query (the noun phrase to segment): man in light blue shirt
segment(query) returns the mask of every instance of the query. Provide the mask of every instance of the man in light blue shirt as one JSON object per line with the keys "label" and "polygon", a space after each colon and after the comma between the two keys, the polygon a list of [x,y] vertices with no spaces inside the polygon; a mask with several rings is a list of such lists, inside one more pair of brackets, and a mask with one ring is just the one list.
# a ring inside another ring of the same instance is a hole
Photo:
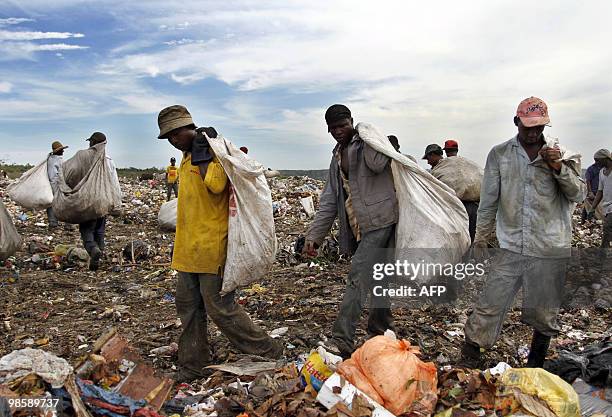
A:
{"label": "man in light blue shirt", "polygon": [[524,295],[522,321],[535,328],[527,364],[528,367],[542,367],[551,337],[558,333],[557,314],[562,299],[568,258],[571,253],[572,224],[571,217],[576,204],[584,199],[587,190],[581,177],[580,156],[560,148],[557,142],[544,137],[543,132],[549,121],[547,106],[541,99],[531,97],[520,103],[514,121],[519,133],[511,139],[493,148],[488,155],[482,183],[475,238],[473,243],[475,258],[482,259],[492,232],[496,231],[500,251],[493,259],[485,287],[465,327],[466,342],[462,351],[462,363],[476,367],[480,366],[480,348],[491,348],[499,337],[505,316],[511,306],[518,291],[522,286]]}

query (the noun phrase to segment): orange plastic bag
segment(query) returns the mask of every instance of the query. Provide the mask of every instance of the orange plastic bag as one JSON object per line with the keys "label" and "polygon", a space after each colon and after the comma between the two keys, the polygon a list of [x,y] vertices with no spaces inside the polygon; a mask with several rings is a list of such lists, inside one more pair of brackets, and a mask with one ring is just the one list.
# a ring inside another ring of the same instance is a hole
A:
{"label": "orange plastic bag", "polygon": [[437,377],[437,370],[435,364],[422,362],[417,356],[420,352],[418,347],[414,347],[406,340],[398,340],[386,335],[375,337],[365,342],[363,346],[354,352],[351,358],[341,363],[338,367],[337,372],[358,388],[393,414],[398,415],[409,412],[415,407],[421,409],[424,401],[428,406],[432,404],[432,397],[436,397]]}

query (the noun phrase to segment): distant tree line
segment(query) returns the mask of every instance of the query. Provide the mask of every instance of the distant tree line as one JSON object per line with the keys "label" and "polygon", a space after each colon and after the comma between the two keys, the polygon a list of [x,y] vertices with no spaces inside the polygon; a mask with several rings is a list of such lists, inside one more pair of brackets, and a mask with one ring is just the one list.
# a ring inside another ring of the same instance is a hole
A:
{"label": "distant tree line", "polygon": [[[127,168],[119,168],[117,169],[119,177],[135,178],[139,177],[144,174],[158,174],[166,171],[162,168],[155,167],[142,169],[133,167]],[[0,161],[0,170],[4,170],[10,178],[14,179],[19,177],[25,172],[34,166],[30,164],[8,164],[3,161]]]}

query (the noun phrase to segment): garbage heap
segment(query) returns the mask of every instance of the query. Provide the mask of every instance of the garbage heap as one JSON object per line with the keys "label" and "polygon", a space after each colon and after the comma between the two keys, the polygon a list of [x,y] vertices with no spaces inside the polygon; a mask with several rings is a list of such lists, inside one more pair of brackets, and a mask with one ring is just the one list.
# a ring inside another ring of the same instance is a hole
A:
{"label": "garbage heap", "polygon": [[0,416],[108,416],[281,417],[391,417],[395,416],[418,417],[470,417],[525,416],[548,417],[610,416],[612,411],[610,360],[612,353],[612,342],[609,337],[582,353],[567,352],[545,366],[560,375],[542,369],[514,368],[503,362],[484,370],[437,365],[420,359],[420,349],[388,332],[367,341],[345,362],[320,347],[292,361],[271,361],[245,354],[235,361],[209,367],[211,377],[189,384],[173,384],[173,379],[158,375],[120,334],[113,330],[99,339],[91,352],[73,366],[63,359],[42,350],[28,348],[12,352],[0,359]]}

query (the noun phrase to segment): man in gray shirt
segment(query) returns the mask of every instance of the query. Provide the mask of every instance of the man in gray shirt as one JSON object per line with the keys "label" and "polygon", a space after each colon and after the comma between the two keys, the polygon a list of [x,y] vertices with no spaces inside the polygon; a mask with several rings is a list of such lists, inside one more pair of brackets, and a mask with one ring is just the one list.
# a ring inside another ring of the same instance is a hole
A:
{"label": "man in gray shirt", "polygon": [[591,211],[594,212],[598,205],[602,202],[602,210],[605,217],[604,220],[601,247],[609,250],[612,237],[612,157],[610,152],[606,149],[601,149],[595,154],[595,158],[602,162],[602,168],[599,172],[599,178],[598,189]]}
{"label": "man in gray shirt", "polygon": [[551,140],[547,141],[542,133],[549,120],[547,106],[541,99],[531,97],[520,102],[514,122],[519,132],[515,137],[493,148],[487,158],[477,216],[476,234],[473,245],[475,257],[479,260],[485,257],[487,243],[494,229],[501,249],[493,259],[485,287],[465,327],[465,342],[462,352],[462,364],[472,367],[481,367],[480,348],[492,348],[499,337],[505,316],[510,308],[519,289],[523,287],[523,300],[522,321],[535,328],[527,367],[542,367],[552,337],[558,333],[557,314],[562,298],[565,281],[567,261],[571,253],[572,213],[575,204],[584,200],[586,189],[581,173],[579,156],[563,151]]}
{"label": "man in gray shirt", "polygon": [[[47,159],[47,172],[54,196],[57,194],[58,188],[58,183],[59,171],[63,162],[64,149],[68,148],[68,146],[64,146],[58,141],[54,141],[52,144],[52,150]],[[48,224],[49,228],[56,228],[59,224],[55,216],[51,207],[46,209],[48,220]]]}
{"label": "man in gray shirt", "polygon": [[354,127],[350,111],[346,106],[335,104],[326,111],[325,117],[329,132],[337,143],[333,151],[327,182],[320,199],[320,207],[306,235],[304,252],[312,254],[329,232],[337,216],[340,225],[339,242],[341,251],[346,254],[353,254],[347,285],[332,332],[333,340],[325,347],[346,358],[353,352],[356,327],[366,299],[370,297],[368,332],[372,336],[382,334],[393,327],[388,299],[373,296],[371,292],[374,285],[372,266],[378,256],[386,256],[387,249],[395,247],[395,227],[398,220],[399,212],[389,157],[373,149],[360,138]]}

